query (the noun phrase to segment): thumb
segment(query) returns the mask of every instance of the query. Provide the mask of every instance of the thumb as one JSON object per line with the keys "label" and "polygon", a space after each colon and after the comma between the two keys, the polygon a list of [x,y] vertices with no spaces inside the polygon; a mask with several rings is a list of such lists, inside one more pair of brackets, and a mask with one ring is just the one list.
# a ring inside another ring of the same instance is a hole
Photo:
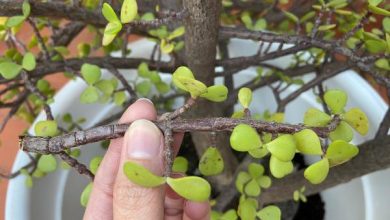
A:
{"label": "thumb", "polygon": [[133,122],[127,131],[124,137],[119,170],[114,186],[113,205],[113,211],[114,219],[163,219],[164,203],[164,187],[145,188],[137,185],[128,180],[123,171],[123,166],[126,161],[131,161],[144,166],[146,168],[157,175],[162,175],[164,166],[163,159],[163,136],[161,132],[152,122],[142,119]]}

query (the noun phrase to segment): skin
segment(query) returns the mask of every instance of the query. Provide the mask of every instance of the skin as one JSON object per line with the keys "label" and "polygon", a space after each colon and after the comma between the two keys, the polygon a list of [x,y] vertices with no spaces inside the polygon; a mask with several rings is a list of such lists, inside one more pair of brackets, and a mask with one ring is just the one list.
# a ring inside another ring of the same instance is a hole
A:
{"label": "skin", "polygon": [[[114,219],[118,220],[125,219],[137,219],[154,220],[158,219],[175,220],[203,220],[210,219],[210,206],[208,202],[201,203],[188,201],[184,199],[171,190],[167,185],[153,188],[145,188],[135,185],[126,178],[122,170],[123,164],[127,161],[132,161],[141,164],[157,175],[162,175],[164,169],[163,144],[163,134],[147,120],[156,120],[157,114],[153,104],[148,99],[139,99],[127,109],[119,121],[119,123],[136,122],[138,128],[131,126],[123,138],[119,138],[112,141],[96,174],[94,182],[94,186],[84,216],[84,220],[109,219]],[[135,148],[133,141],[140,138],[149,144],[160,143],[154,146],[158,153],[157,157],[137,156],[129,156],[129,149]],[[183,134],[175,134],[173,146],[177,154],[182,140]],[[155,141],[153,142],[150,134],[155,137]],[[137,134],[137,138],[134,138],[133,134]]]}

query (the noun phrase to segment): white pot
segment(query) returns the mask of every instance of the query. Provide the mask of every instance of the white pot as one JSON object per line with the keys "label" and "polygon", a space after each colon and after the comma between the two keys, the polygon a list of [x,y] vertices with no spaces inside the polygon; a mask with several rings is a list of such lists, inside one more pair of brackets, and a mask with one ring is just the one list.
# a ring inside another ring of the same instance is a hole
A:
{"label": "white pot", "polygon": [[[84,187],[87,183],[87,179],[73,171],[60,169],[56,172],[51,174],[39,180],[35,180],[33,188],[26,188],[24,184],[24,177],[20,176],[10,181],[6,201],[6,220],[73,220],[82,218],[84,210],[80,205],[79,198]],[[325,220],[390,220],[390,209],[387,207],[390,203],[390,169],[371,174],[325,191],[320,194],[325,202]],[[387,106],[374,90],[355,72],[349,70],[329,80],[324,84],[329,88],[338,88],[347,91],[349,96],[347,108],[356,106],[361,108],[368,116],[370,123],[370,133],[364,137],[355,134],[354,144],[360,143],[373,138],[376,131],[385,113]],[[86,128],[114,113],[118,110],[114,105],[84,105],[79,102],[79,96],[86,86],[82,80],[78,79],[69,83],[55,95],[55,102],[52,106],[54,116],[61,116],[69,111],[74,118],[85,117],[88,121],[82,126]],[[286,121],[293,123],[302,122],[305,110],[309,107],[321,108],[311,91],[304,93],[297,99],[289,104],[286,109]],[[275,103],[271,91],[267,87],[254,92],[253,112],[262,112],[267,109],[275,111]],[[229,46],[231,57],[256,54],[258,43],[233,39]],[[141,40],[129,45],[132,50],[131,57],[143,57],[148,58],[154,44],[146,40]],[[105,153],[100,146],[91,144],[82,148],[81,161],[87,164],[92,157]],[[255,75],[255,68],[250,68],[234,76],[236,87],[248,81]],[[19,152],[12,169],[17,170],[29,161],[23,152]],[[292,57],[285,57],[269,62],[275,65],[286,67]],[[133,76],[137,73],[132,70],[125,70],[126,74]],[[298,87],[291,86],[287,92],[291,92]],[[163,75],[164,80],[170,81],[169,76]],[[37,121],[43,119],[43,114],[39,114]],[[304,78],[307,80],[315,76],[311,75]],[[221,79],[217,79],[217,84],[221,83]]]}

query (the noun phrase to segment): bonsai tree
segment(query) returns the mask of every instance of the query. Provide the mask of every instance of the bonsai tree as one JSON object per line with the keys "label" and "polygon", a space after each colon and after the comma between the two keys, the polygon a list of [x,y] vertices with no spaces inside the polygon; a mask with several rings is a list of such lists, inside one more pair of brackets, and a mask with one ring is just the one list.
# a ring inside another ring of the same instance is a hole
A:
{"label": "bonsai tree", "polygon": [[[1,0],[0,7],[0,40],[8,47],[0,54],[0,107],[9,111],[0,123],[1,132],[11,117],[19,117],[31,123],[40,111],[44,111],[46,119],[34,123],[34,134],[20,134],[20,149],[30,156],[31,161],[15,173],[1,174],[1,178],[13,178],[19,175],[26,175],[26,185],[31,187],[35,178],[44,178],[45,174],[55,171],[60,159],[63,168],[72,168],[92,181],[81,195],[82,206],[86,204],[101,157],[94,158],[89,165],[79,162],[78,156],[86,144],[99,142],[106,147],[109,140],[122,136],[130,124],[115,124],[122,112],[110,116],[88,129],[82,129],[83,119],[72,118],[72,111],[56,117],[52,114],[51,103],[63,101],[53,99],[55,92],[46,77],[51,74],[64,75],[71,80],[82,78],[87,86],[79,98],[82,104],[101,103],[114,103],[123,110],[140,97],[149,97],[162,115],[154,122],[165,136],[165,175],[159,177],[140,165],[129,162],[121,169],[132,182],[149,188],[167,184],[180,195],[190,200],[199,201],[213,200],[213,219],[281,219],[281,203],[289,200],[306,201],[306,197],[361,176],[390,166],[389,130],[390,114],[388,110],[374,138],[357,146],[350,143],[355,135],[366,135],[370,128],[368,118],[360,108],[345,108],[348,98],[348,91],[324,87],[323,82],[348,69],[354,69],[390,93],[390,59],[390,7],[382,0],[357,1],[339,0],[147,0],[143,1],[127,0],[7,1]],[[313,91],[323,109],[309,108],[298,125],[283,122],[286,106],[306,91]],[[263,87],[271,88],[277,107],[260,114],[251,112],[252,92]],[[155,45],[149,59],[129,57],[128,38],[131,34],[149,39]],[[257,43],[257,53],[250,56],[230,56],[228,46],[233,37]],[[187,132],[184,141],[198,156],[182,151],[175,159],[172,149],[172,135],[177,132]],[[69,56],[69,45],[85,28],[93,38],[92,42],[77,42],[78,56]],[[250,67],[257,67],[257,75],[241,86],[234,82],[234,75]],[[284,68],[266,62],[288,55],[293,58]],[[17,33],[25,26],[33,28],[30,40],[21,40]],[[302,155],[316,155],[319,161],[311,164],[299,162]],[[129,80],[127,74],[117,69],[132,69],[137,71],[136,80]],[[173,104],[184,97],[186,101],[181,107],[174,109]],[[172,83],[162,80],[160,74],[171,74]],[[292,85],[297,89],[285,96],[280,94]],[[187,177],[171,178],[173,172],[187,173]],[[216,76],[223,78],[223,84],[214,84]],[[308,80],[302,77],[315,72],[315,77]],[[106,69],[110,77],[102,77],[102,69]],[[114,51],[120,51],[121,56],[111,56]],[[190,193],[185,189],[190,183],[193,189]],[[237,102],[240,107],[237,112],[233,108]],[[169,57],[168,61],[161,60],[163,55]],[[101,56],[91,55],[100,50]]]}

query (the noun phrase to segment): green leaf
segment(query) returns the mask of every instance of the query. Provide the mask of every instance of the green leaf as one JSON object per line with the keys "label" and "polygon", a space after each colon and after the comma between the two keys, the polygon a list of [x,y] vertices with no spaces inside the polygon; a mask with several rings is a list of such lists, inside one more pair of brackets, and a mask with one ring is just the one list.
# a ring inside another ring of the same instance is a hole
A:
{"label": "green leaf", "polygon": [[31,9],[31,7],[28,1],[29,0],[25,0],[22,5],[22,12],[24,17],[26,18],[30,15]]}
{"label": "green leaf", "polygon": [[329,170],[329,162],[327,158],[324,158],[319,161],[309,166],[304,172],[304,176],[307,180],[313,184],[318,184],[324,181],[326,178],[328,174]]}
{"label": "green leaf", "polygon": [[32,176],[35,178],[40,178],[45,176],[47,174],[42,171],[38,169],[37,169],[33,172]]}
{"label": "green leaf", "polygon": [[260,187],[261,186],[263,188],[269,188],[271,186],[272,182],[271,178],[267,176],[261,176],[256,179],[256,180]]}
{"label": "green leaf", "polygon": [[270,170],[272,175],[277,178],[281,178],[289,174],[293,171],[293,164],[291,161],[285,162],[281,161],[274,156],[271,156],[269,166],[270,164]]}
{"label": "green leaf", "polygon": [[172,169],[173,172],[184,173],[186,173],[188,169],[188,161],[185,157],[179,156],[177,157],[176,157],[173,164]]}
{"label": "green leaf", "polygon": [[246,184],[252,179],[250,175],[249,174],[249,173],[242,171],[240,171],[237,176],[235,182],[236,189],[241,193],[243,193],[244,189],[244,185]]}
{"label": "green leaf", "polygon": [[155,17],[153,13],[149,12],[146,13],[141,16],[141,20],[148,21],[153,21],[151,20],[155,19]]}
{"label": "green leaf", "polygon": [[385,9],[380,8],[370,4],[368,6],[369,11],[370,11],[375,14],[386,16],[390,16],[390,11],[388,11]]}
{"label": "green leaf", "polygon": [[116,35],[117,34],[104,34],[103,37],[102,44],[103,46],[107,46],[115,39]]}
{"label": "green leaf", "polygon": [[214,85],[207,88],[207,92],[201,95],[200,96],[214,102],[222,102],[226,100],[228,94],[228,90],[226,86],[222,85]]}
{"label": "green leaf", "polygon": [[390,33],[390,17],[385,17],[382,22],[383,28],[385,31],[385,32]]}
{"label": "green leaf", "polygon": [[189,68],[184,66],[179,66],[172,75],[172,79],[174,84],[179,88],[186,91],[186,89],[177,78],[178,77],[184,77],[192,79],[195,79],[192,72]]}
{"label": "green leaf", "polygon": [[292,160],[295,154],[296,148],[296,144],[293,135],[287,134],[278,137],[272,141],[266,144],[266,146],[269,152],[275,157],[282,161],[287,162]]}
{"label": "green leaf", "polygon": [[149,78],[150,72],[149,68],[148,67],[147,63],[143,62],[138,66],[138,75],[141,77],[145,78]]}
{"label": "green leaf", "polygon": [[92,191],[93,186],[93,182],[90,182],[84,189],[80,197],[80,204],[84,207],[86,207],[88,203],[90,195]]}
{"label": "green leaf", "polygon": [[89,165],[90,169],[93,174],[96,174],[101,162],[103,159],[104,158],[100,156],[96,156],[98,157],[95,157],[91,160]]}
{"label": "green leaf", "polygon": [[262,158],[268,154],[269,152],[266,147],[262,147],[254,149],[248,151],[248,152],[252,157],[257,158]]}
{"label": "green leaf", "polygon": [[89,104],[97,102],[99,99],[99,91],[96,87],[90,86],[86,88],[80,96],[80,102],[84,104]]}
{"label": "green leaf", "polygon": [[9,28],[10,28],[20,25],[26,18],[23,16],[14,16],[9,18],[8,18],[5,25],[6,26]]}
{"label": "green leaf", "polygon": [[210,196],[211,192],[211,187],[209,183],[204,179],[199,177],[193,176],[189,176],[191,177],[184,177],[175,179],[168,177],[167,178],[167,184],[178,194],[184,198],[191,201],[199,202],[203,202],[208,200]]}
{"label": "green leaf", "polygon": [[317,109],[313,108],[309,108],[306,112],[304,116],[304,124],[308,126],[312,126],[317,127],[325,126],[331,121],[331,117],[325,113]]}
{"label": "green leaf", "polygon": [[300,198],[300,194],[298,190],[295,190],[293,194],[293,200],[297,202],[298,202]]}
{"label": "green leaf", "polygon": [[192,98],[195,99],[201,95],[207,92],[207,88],[205,84],[197,80],[185,77],[176,77],[176,80],[185,88],[184,90],[189,92],[190,93]]}
{"label": "green leaf", "polygon": [[338,114],[343,112],[344,109],[347,102],[347,95],[344,91],[340,90],[328,90],[324,95],[324,100],[326,104],[334,114]]}
{"label": "green leaf", "polygon": [[161,51],[166,54],[167,54],[171,53],[174,49],[174,43],[166,41],[165,39],[162,39],[160,45]]}
{"label": "green leaf", "polygon": [[253,179],[249,181],[248,184],[245,185],[244,190],[245,194],[249,196],[255,197],[259,196],[261,192],[261,188],[260,187],[256,181],[257,180]]}
{"label": "green leaf", "polygon": [[81,70],[81,74],[85,81],[90,85],[92,85],[98,81],[101,77],[101,70],[99,66],[86,63],[82,65]]}
{"label": "green leaf", "polygon": [[353,138],[353,132],[352,128],[346,123],[347,122],[341,121],[339,125],[337,126],[335,130],[329,133],[329,138],[333,141],[339,140],[343,140],[347,142],[351,141]]}
{"label": "green leaf", "polygon": [[307,21],[314,17],[315,17],[316,13],[315,11],[311,11],[307,13],[300,19],[302,23]]}
{"label": "green leaf", "polygon": [[318,27],[318,30],[321,31],[325,31],[330,30],[336,27],[336,24],[330,24],[328,25],[322,25]]}
{"label": "green leaf", "polygon": [[337,141],[332,142],[329,146],[326,153],[326,157],[328,158],[330,165],[331,166],[335,166],[346,162],[354,157],[359,153],[359,149],[354,145],[341,140],[337,140]]}
{"label": "green leaf", "polygon": [[30,71],[34,70],[36,66],[36,61],[35,56],[31,53],[29,52],[25,54],[23,58],[22,65],[22,66],[25,70]]}
{"label": "green leaf", "polygon": [[86,57],[90,54],[91,50],[91,46],[89,44],[85,43],[81,43],[77,45],[78,53],[79,57]]}
{"label": "green leaf", "polygon": [[297,24],[299,23],[299,18],[295,15],[287,11],[283,11],[283,12],[287,18],[288,18],[292,21]]}
{"label": "green leaf", "polygon": [[100,80],[95,83],[95,87],[99,89],[102,93],[106,95],[110,95],[114,92],[115,88],[114,89],[113,81],[111,80]]}
{"label": "green leaf", "polygon": [[262,146],[262,143],[259,135],[255,129],[248,125],[244,124],[239,124],[234,128],[230,137],[230,143],[233,149],[237,151],[247,151],[252,150],[258,148]]}
{"label": "green leaf", "polygon": [[378,59],[375,63],[375,65],[376,67],[390,71],[390,65],[389,60],[388,60],[384,58],[380,59]]}
{"label": "green leaf", "polygon": [[238,98],[240,103],[244,108],[248,108],[252,100],[252,91],[248,88],[244,87],[240,89],[238,94]]}
{"label": "green leaf", "polygon": [[360,134],[362,135],[366,135],[368,133],[369,127],[369,122],[367,117],[365,113],[363,112],[358,108],[351,108],[350,110],[346,112],[343,116],[343,119],[353,128]]}
{"label": "green leaf", "polygon": [[157,83],[156,82],[155,86],[159,93],[164,94],[168,93],[170,91],[170,87],[167,83],[161,82]]}
{"label": "green leaf", "polygon": [[41,121],[37,122],[34,128],[35,135],[37,136],[48,137],[52,137],[58,134],[58,129],[57,122],[52,120],[47,120],[45,121]]}
{"label": "green leaf", "polygon": [[259,19],[258,19],[253,27],[253,30],[258,31],[260,31],[266,29],[267,25],[267,21],[263,18]]}
{"label": "green leaf", "polygon": [[132,182],[138,185],[149,188],[159,186],[165,183],[165,179],[162,177],[158,176],[154,174],[144,167],[143,166],[133,162],[129,161],[125,163],[123,167],[123,171],[127,178]]}
{"label": "green leaf", "polygon": [[304,154],[315,155],[322,155],[322,150],[320,140],[316,133],[313,131],[309,129],[305,129],[298,132],[293,135],[296,143],[296,146],[299,151]]}
{"label": "green leaf", "polygon": [[183,35],[184,35],[185,31],[185,27],[183,26],[176,28],[175,30],[168,35],[167,39],[170,40],[174,39]]}
{"label": "green leaf", "polygon": [[248,171],[250,175],[252,178],[256,178],[261,176],[263,175],[265,170],[264,171],[264,167],[260,164],[254,163],[250,163],[248,166]]}
{"label": "green leaf", "polygon": [[27,177],[26,175],[25,183],[26,187],[31,188],[32,188],[33,184],[33,179],[29,174]]}
{"label": "green leaf", "polygon": [[241,218],[243,220],[255,220],[256,218],[256,207],[254,206],[252,201],[248,199],[244,200],[246,201],[240,202],[238,209],[238,214]]}
{"label": "green leaf", "polygon": [[281,211],[277,206],[271,205],[266,207],[265,207],[258,212],[257,213],[257,217],[261,219],[259,220],[280,220],[281,218]]}
{"label": "green leaf", "polygon": [[138,13],[138,6],[136,0],[124,0],[122,5],[121,12],[121,22],[124,23],[128,23],[134,20],[136,17]]}
{"label": "green leaf", "polygon": [[253,28],[252,19],[249,12],[248,11],[244,11],[241,15],[241,20],[244,24],[247,29],[251,29]]}
{"label": "green leaf", "polygon": [[370,5],[377,6],[378,5],[382,2],[384,1],[382,0],[368,0],[368,2]]}
{"label": "green leaf", "polygon": [[23,67],[15,63],[11,62],[3,62],[1,63],[0,64],[0,74],[6,79],[12,79],[18,76],[20,73]]}
{"label": "green leaf", "polygon": [[238,217],[237,214],[236,210],[232,209],[231,209],[227,211],[224,214],[218,218],[218,220],[237,220]]}
{"label": "green leaf", "polygon": [[105,18],[109,23],[118,22],[119,20],[115,12],[111,6],[107,3],[104,3],[102,7],[102,13]]}
{"label": "green leaf", "polygon": [[223,171],[224,167],[224,162],[222,157],[220,153],[217,148],[213,147],[209,147],[204,153],[200,159],[199,164],[199,170],[202,174],[206,176],[217,175],[221,173]]}
{"label": "green leaf", "polygon": [[38,169],[46,173],[54,172],[56,170],[57,166],[57,162],[54,156],[52,155],[42,155],[39,159],[37,166]]}
{"label": "green leaf", "polygon": [[329,2],[325,5],[328,7],[337,7],[339,5],[343,5],[348,2],[345,0],[333,0]]}
{"label": "green leaf", "polygon": [[364,42],[366,47],[369,52],[373,53],[377,53],[384,52],[386,50],[387,46],[386,42],[382,40],[367,40]]}
{"label": "green leaf", "polygon": [[122,104],[126,101],[126,97],[127,99],[125,92],[123,91],[119,91],[121,92],[116,92],[114,95],[114,103],[119,106],[124,105]]}
{"label": "green leaf", "polygon": [[120,32],[122,28],[122,24],[118,21],[114,22],[111,22],[107,24],[104,31],[104,35],[115,35]]}
{"label": "green leaf", "polygon": [[151,90],[152,86],[152,84],[148,81],[143,81],[139,83],[136,86],[136,90],[141,96],[146,97],[148,96]]}

